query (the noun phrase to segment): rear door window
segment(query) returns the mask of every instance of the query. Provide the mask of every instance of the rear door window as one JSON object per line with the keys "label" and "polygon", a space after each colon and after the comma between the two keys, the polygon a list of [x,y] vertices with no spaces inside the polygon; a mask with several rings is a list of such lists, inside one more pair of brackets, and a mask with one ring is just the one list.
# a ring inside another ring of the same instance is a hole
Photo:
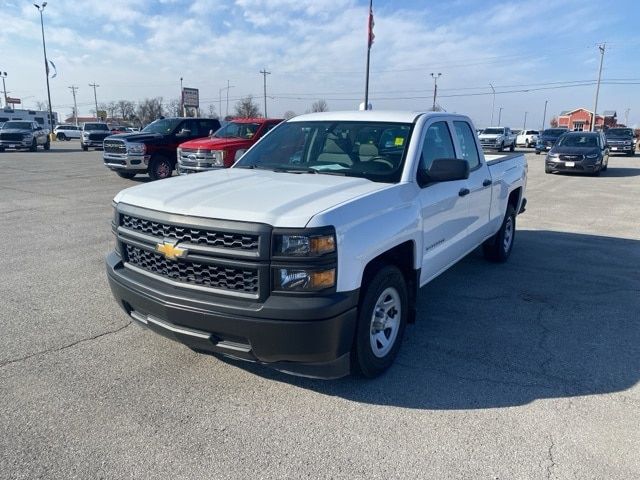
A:
{"label": "rear door window", "polygon": [[461,150],[460,154],[462,158],[468,162],[471,171],[480,166],[480,159],[475,140],[475,136],[468,123],[463,121],[454,121],[454,126],[459,145]]}

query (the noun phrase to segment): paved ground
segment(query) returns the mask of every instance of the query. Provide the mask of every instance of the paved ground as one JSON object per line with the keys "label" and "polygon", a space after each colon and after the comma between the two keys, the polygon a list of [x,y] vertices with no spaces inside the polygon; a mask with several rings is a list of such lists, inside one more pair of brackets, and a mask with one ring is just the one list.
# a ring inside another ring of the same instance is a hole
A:
{"label": "paved ground", "polygon": [[529,154],[529,209],[519,220],[517,243],[509,264],[490,265],[476,252],[420,292],[418,324],[410,326],[396,366],[374,382],[353,378],[327,382],[298,379],[253,366],[195,354],[182,346],[132,325],[112,299],[104,276],[103,257],[113,244],[109,224],[113,194],[131,184],[102,168],[100,152],[81,153],[76,142],[56,143],[50,153],[0,153],[0,236],[4,250],[0,258],[0,478],[451,478],[522,479],[555,478],[640,478],[640,214],[640,158],[612,157],[609,171],[599,178],[543,174],[542,157]]}

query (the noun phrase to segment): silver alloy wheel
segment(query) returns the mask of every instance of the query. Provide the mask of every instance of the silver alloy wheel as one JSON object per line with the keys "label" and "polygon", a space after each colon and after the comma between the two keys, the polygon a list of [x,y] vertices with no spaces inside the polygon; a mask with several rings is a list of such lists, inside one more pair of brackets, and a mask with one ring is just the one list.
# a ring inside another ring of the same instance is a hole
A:
{"label": "silver alloy wheel", "polygon": [[508,252],[510,248],[511,244],[513,240],[513,219],[510,215],[506,221],[503,239],[503,246],[504,252]]}
{"label": "silver alloy wheel", "polygon": [[161,178],[165,178],[169,176],[170,176],[171,171],[171,167],[169,162],[165,160],[162,160],[159,164],[157,169],[158,177]]}
{"label": "silver alloy wheel", "polygon": [[392,287],[387,287],[380,295],[376,303],[372,314],[370,328],[370,343],[373,355],[378,358],[382,358],[387,355],[394,345],[399,329],[401,316],[402,314],[400,296],[397,290]]}

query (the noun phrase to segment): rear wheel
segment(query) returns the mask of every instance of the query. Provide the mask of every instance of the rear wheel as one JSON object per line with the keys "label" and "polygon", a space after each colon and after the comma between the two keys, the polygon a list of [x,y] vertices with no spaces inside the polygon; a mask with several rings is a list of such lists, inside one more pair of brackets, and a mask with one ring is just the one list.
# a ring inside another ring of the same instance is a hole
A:
{"label": "rear wheel", "polygon": [[495,235],[483,243],[483,251],[484,255],[488,260],[501,263],[506,261],[510,255],[515,238],[516,226],[516,217],[515,208],[510,204],[507,208],[504,219],[499,231]]}
{"label": "rear wheel", "polygon": [[396,266],[387,265],[379,268],[367,284],[358,311],[358,322],[355,341],[355,346],[352,352],[352,364],[356,371],[367,377],[374,377],[379,375],[391,366],[399,349],[407,322],[408,312],[408,295],[406,283],[403,274]]}
{"label": "rear wheel", "polygon": [[157,157],[152,159],[149,165],[148,170],[149,177],[153,180],[157,180],[171,177],[173,167],[172,163],[165,157]]}
{"label": "rear wheel", "polygon": [[62,141],[67,140],[67,138],[65,134],[61,132],[59,134],[58,132],[56,136],[58,140]]}
{"label": "rear wheel", "polygon": [[136,172],[118,171],[116,171],[117,175],[122,178],[128,179],[132,179],[136,176]]}

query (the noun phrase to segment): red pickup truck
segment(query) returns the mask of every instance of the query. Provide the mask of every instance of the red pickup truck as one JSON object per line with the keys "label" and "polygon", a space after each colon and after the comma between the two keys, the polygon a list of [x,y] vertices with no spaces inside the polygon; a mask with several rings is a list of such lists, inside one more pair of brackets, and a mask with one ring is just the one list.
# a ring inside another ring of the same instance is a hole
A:
{"label": "red pickup truck", "polygon": [[283,121],[283,119],[245,118],[237,118],[230,121],[211,136],[181,143],[177,151],[177,171],[181,175],[229,167],[263,136],[269,131]]}

